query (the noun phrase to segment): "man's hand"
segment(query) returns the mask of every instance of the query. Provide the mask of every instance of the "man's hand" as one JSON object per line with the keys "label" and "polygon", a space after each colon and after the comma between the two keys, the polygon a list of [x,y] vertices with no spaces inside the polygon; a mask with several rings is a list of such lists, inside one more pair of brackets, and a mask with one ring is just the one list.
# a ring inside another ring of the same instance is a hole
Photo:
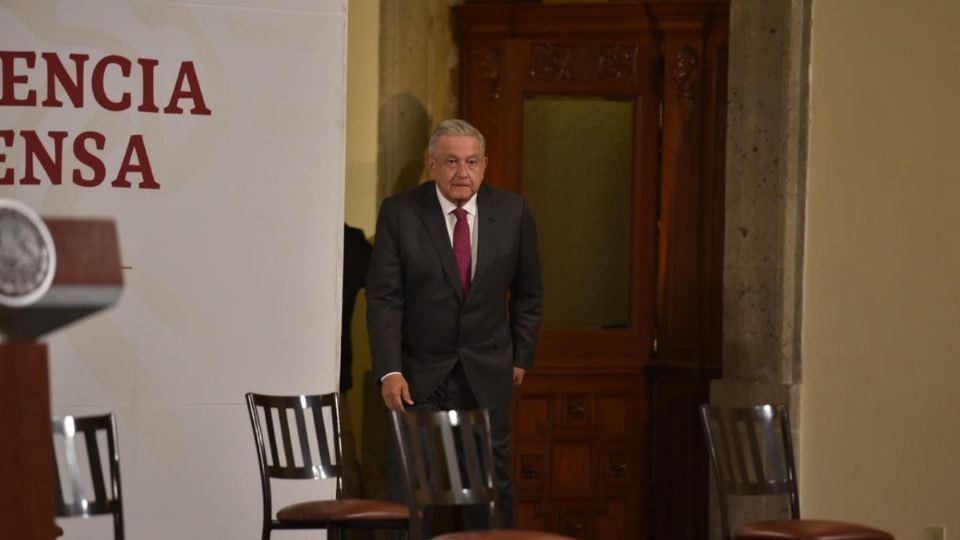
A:
{"label": "man's hand", "polygon": [[382,397],[387,408],[391,410],[404,411],[404,403],[411,405],[414,403],[410,396],[408,383],[401,373],[395,373],[386,377],[381,384],[381,391]]}
{"label": "man's hand", "polygon": [[525,373],[525,369],[517,367],[513,367],[513,385],[518,386],[522,384],[524,377]]}

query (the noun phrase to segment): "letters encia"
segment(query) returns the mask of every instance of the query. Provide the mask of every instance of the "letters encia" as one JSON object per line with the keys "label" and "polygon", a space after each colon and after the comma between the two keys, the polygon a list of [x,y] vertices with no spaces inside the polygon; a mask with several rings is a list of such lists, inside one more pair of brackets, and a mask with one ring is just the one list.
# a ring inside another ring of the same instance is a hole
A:
{"label": "letters encia", "polygon": [[[88,54],[69,54],[66,62],[56,52],[0,51],[0,111],[4,107],[34,107],[61,108],[68,104],[77,109],[84,107],[87,87],[97,106],[105,110],[116,112],[134,110],[141,113],[154,114],[185,114],[208,116],[212,114],[205,102],[193,61],[181,62],[175,82],[169,92],[169,99],[157,102],[167,94],[156,95],[155,71],[160,62],[155,59],[139,58],[132,60],[115,54],[92,60]],[[64,146],[72,153],[77,164],[67,179],[80,187],[96,187],[109,180],[111,187],[124,188],[159,189],[160,185],[154,175],[142,134],[130,134],[124,154],[115,174],[108,175],[107,167],[100,155],[107,145],[106,135],[96,131],[84,131],[74,136],[65,131],[12,130],[0,125],[0,185],[40,185],[44,180],[59,186],[64,180]],[[106,86],[106,78],[119,76],[135,83],[141,92],[111,92]],[[22,151],[23,163],[22,175],[18,178],[8,159],[10,150]],[[45,90],[38,90],[38,80],[46,81]],[[37,162],[45,177],[38,176]]]}

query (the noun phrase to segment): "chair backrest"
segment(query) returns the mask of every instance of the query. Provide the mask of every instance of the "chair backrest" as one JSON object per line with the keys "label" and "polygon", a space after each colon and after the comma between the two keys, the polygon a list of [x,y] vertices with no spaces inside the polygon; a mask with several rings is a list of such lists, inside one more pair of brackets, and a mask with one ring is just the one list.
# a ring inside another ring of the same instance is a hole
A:
{"label": "chair backrest", "polygon": [[[124,539],[121,487],[116,421],[113,414],[95,416],[65,416],[52,418],[56,494],[55,509],[57,517],[88,516],[113,514],[115,540]],[[64,478],[68,483],[66,491],[63,484]]]}
{"label": "chair backrest", "polygon": [[246,397],[249,415],[254,433],[266,514],[272,515],[270,478],[287,479],[336,479],[337,497],[341,496],[343,488],[342,477],[339,401],[339,394],[277,396],[248,393]]}
{"label": "chair backrest", "polygon": [[420,538],[422,511],[430,506],[458,506],[484,504],[488,506],[490,527],[499,527],[497,492],[494,483],[494,466],[489,414],[483,410],[455,410],[439,412],[426,411],[390,412],[391,432],[399,455],[411,510],[410,537],[415,540]]}
{"label": "chair backrest", "polygon": [[720,408],[704,404],[700,406],[701,421],[707,441],[707,446],[717,485],[723,534],[729,538],[731,534],[729,498],[733,496],[786,496],[789,501],[790,518],[798,520],[800,515],[798,489],[789,417],[786,407],[782,405],[763,405],[747,407]]}

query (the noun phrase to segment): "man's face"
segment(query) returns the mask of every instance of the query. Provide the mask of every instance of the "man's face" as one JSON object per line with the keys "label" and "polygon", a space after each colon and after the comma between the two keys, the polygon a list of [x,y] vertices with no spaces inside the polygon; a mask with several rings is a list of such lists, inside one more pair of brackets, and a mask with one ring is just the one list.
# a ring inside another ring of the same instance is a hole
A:
{"label": "man's face", "polygon": [[460,206],[472,197],[478,190],[483,180],[487,160],[482,151],[479,139],[468,135],[444,135],[437,140],[434,154],[426,156],[427,166],[431,176],[436,182],[442,195],[450,201]]}

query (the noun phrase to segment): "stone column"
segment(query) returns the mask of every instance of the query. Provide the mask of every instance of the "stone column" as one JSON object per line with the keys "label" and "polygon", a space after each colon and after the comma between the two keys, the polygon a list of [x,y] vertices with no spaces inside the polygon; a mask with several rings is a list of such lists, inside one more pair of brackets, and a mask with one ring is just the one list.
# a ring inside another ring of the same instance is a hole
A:
{"label": "stone column", "polygon": [[463,0],[381,0],[381,10],[378,167],[378,207],[383,198],[414,186],[424,178],[423,155],[432,128],[442,120],[456,116],[458,109],[458,49],[454,42],[451,7]]}
{"label": "stone column", "polygon": [[[811,0],[731,0],[730,23],[724,269],[723,328],[723,377],[711,386],[711,402],[720,405],[743,405],[772,402],[790,404],[795,434],[800,421],[802,286],[808,119],[809,56]],[[734,523],[760,509],[735,508],[732,517]]]}

